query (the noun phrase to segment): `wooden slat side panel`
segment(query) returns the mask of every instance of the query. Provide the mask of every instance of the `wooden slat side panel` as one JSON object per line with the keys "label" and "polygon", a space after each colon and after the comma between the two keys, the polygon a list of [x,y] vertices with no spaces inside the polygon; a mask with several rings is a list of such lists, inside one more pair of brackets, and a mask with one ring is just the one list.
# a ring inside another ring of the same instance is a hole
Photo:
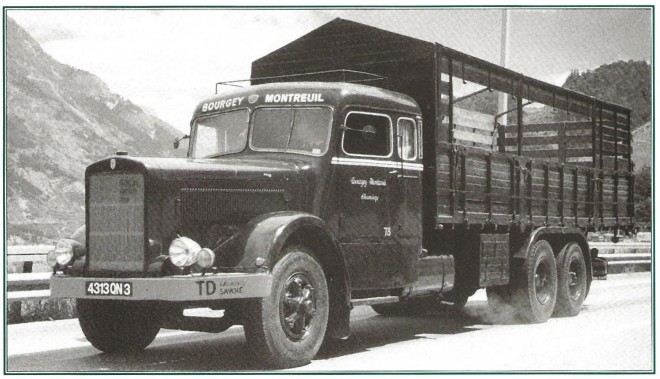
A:
{"label": "wooden slat side panel", "polygon": [[457,125],[461,125],[480,130],[491,132],[494,130],[494,116],[492,115],[483,113],[461,108],[455,106],[453,110],[453,123]]}

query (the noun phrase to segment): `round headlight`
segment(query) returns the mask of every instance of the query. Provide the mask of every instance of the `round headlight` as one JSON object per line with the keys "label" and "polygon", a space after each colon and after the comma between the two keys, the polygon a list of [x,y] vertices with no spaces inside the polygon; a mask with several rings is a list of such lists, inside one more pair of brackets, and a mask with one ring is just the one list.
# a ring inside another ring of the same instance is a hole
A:
{"label": "round headlight", "polygon": [[215,258],[215,254],[211,249],[207,248],[203,248],[197,253],[197,257],[196,262],[198,266],[205,269],[209,268],[213,265]]}
{"label": "round headlight", "polygon": [[201,250],[201,246],[190,238],[184,237],[179,237],[173,240],[169,248],[169,256],[172,263],[179,267],[186,267],[195,263],[197,253]]}
{"label": "round headlight", "polygon": [[48,264],[52,267],[55,267],[56,264],[60,266],[65,266],[72,262],[74,256],[73,245],[70,240],[65,239],[61,239],[55,244],[55,249],[48,254],[47,259]]}
{"label": "round headlight", "polygon": [[57,259],[56,261],[57,255],[58,254],[54,251],[56,250],[50,250],[47,255],[47,263],[50,267],[54,268],[57,264]]}

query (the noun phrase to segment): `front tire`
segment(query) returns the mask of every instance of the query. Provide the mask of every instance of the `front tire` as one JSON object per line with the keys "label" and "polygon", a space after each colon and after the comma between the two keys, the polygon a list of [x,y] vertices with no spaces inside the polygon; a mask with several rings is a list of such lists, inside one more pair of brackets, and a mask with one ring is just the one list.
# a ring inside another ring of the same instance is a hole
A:
{"label": "front tire", "polygon": [[578,244],[573,242],[566,245],[559,254],[557,258],[558,284],[557,299],[554,315],[559,316],[576,316],[580,311],[583,303],[586,297],[587,283],[587,272],[585,260],[582,250]]}
{"label": "front tire", "polygon": [[521,267],[517,275],[517,283],[512,299],[512,303],[516,308],[521,319],[526,322],[533,323],[541,323],[547,321],[553,313],[555,307],[557,295],[557,267],[551,245],[546,240],[540,240],[533,245],[525,262]]}
{"label": "front tire", "polygon": [[77,309],[81,328],[88,341],[97,349],[107,353],[115,353],[122,352],[129,353],[143,350],[154,340],[160,329],[158,307],[154,304],[123,301],[105,300],[77,299]]}
{"label": "front tire", "polygon": [[244,316],[244,328],[248,347],[258,361],[270,367],[283,368],[299,366],[309,363],[319,350],[325,335],[329,312],[329,298],[326,280],[322,267],[305,247],[294,246],[286,249],[283,256],[276,264],[272,271],[273,279],[270,295],[261,299],[253,300],[246,304]]}

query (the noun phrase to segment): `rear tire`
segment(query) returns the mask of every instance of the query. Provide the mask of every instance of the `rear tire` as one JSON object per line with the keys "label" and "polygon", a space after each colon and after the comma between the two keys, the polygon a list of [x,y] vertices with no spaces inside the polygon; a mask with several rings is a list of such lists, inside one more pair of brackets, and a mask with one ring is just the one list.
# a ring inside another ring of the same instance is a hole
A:
{"label": "rear tire", "polygon": [[577,243],[573,242],[566,245],[559,254],[557,258],[558,283],[557,298],[554,315],[559,316],[574,316],[578,314],[586,297],[587,283],[587,274],[586,265],[582,249]]}
{"label": "rear tire", "polygon": [[541,323],[547,321],[553,313],[555,307],[557,295],[557,266],[551,245],[546,240],[540,240],[533,245],[525,262],[520,268],[516,278],[517,282],[512,299],[512,305],[516,307],[518,314],[523,321],[530,323]]}
{"label": "rear tire", "polygon": [[156,304],[121,301],[81,299],[77,299],[77,309],[81,328],[88,341],[96,348],[107,353],[129,353],[143,350],[154,340],[160,329],[160,322],[158,308]]}
{"label": "rear tire", "polygon": [[305,365],[316,355],[324,339],[329,315],[329,294],[324,273],[320,265],[304,247],[294,246],[285,250],[284,255],[275,265],[272,272],[273,280],[270,295],[261,299],[251,300],[246,304],[244,315],[244,328],[248,346],[257,361],[273,368],[285,368]]}

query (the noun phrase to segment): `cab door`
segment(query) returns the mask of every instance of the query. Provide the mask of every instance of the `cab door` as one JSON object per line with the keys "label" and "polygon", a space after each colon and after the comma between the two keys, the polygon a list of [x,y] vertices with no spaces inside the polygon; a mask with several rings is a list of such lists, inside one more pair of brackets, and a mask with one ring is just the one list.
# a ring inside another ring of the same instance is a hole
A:
{"label": "cab door", "polygon": [[398,118],[396,123],[397,141],[397,158],[401,166],[397,171],[398,197],[393,221],[396,241],[406,260],[405,266],[411,269],[407,276],[416,278],[417,274],[416,266],[422,249],[422,178],[423,172],[421,134],[421,119],[417,120],[411,116],[403,115]]}
{"label": "cab door", "polygon": [[396,147],[395,124],[391,115],[384,112],[353,110],[345,112],[339,151],[332,162],[335,166],[337,180],[339,225],[339,240],[347,259],[352,289],[378,289],[399,287],[407,282],[408,264],[396,239],[396,211],[400,200],[399,175],[401,164],[397,157]]}

